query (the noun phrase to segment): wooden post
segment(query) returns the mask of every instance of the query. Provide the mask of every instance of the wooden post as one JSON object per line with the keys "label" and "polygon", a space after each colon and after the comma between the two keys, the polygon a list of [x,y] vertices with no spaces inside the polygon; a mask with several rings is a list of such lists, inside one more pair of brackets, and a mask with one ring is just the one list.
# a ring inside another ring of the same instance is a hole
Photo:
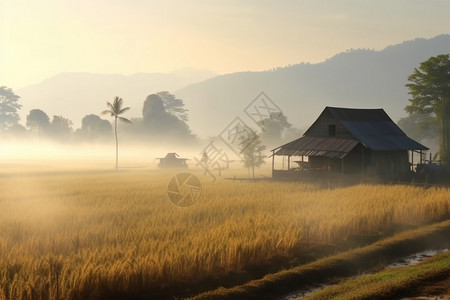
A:
{"label": "wooden post", "polygon": [[272,150],[272,177],[273,179],[274,171],[274,156],[275,150]]}
{"label": "wooden post", "polygon": [[365,160],[364,151],[364,147],[362,147],[362,175],[364,179],[365,173]]}
{"label": "wooden post", "polygon": [[290,169],[290,156],[288,156],[288,172]]}

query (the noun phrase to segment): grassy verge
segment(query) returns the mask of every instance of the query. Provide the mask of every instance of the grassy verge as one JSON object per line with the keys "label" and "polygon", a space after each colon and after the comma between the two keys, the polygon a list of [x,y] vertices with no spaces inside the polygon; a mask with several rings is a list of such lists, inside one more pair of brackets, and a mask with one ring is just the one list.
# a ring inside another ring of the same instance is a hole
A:
{"label": "grassy verge", "polygon": [[434,280],[444,278],[450,275],[450,252],[446,252],[421,263],[413,266],[397,268],[393,268],[377,273],[361,276],[355,279],[349,280],[341,284],[332,286],[318,292],[312,296],[303,298],[309,300],[332,299],[390,299],[402,296],[412,296],[411,293],[416,293],[416,288],[425,282]]}
{"label": "grassy verge", "polygon": [[297,289],[302,289],[315,284],[322,283],[327,280],[337,277],[354,275],[380,266],[397,257],[410,254],[430,248],[448,240],[450,232],[450,220],[401,233],[370,245],[318,260],[314,262],[276,273],[267,275],[261,279],[251,281],[246,284],[230,288],[221,288],[200,294],[190,299],[247,299],[274,298]]}

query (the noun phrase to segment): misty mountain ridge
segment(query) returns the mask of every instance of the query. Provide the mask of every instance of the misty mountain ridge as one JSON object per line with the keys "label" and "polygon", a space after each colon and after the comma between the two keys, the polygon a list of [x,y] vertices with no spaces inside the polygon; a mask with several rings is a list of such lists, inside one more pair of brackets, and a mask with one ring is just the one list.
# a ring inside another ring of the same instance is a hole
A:
{"label": "misty mountain ridge", "polygon": [[419,64],[432,56],[450,53],[450,35],[445,34],[428,39],[420,38],[387,47],[383,50],[353,49],[338,54],[320,63],[302,63],[260,72],[240,72],[216,76],[208,71],[185,70],[182,75],[173,73],[165,74],[158,73],[152,74],[139,73],[130,76],[81,73],[64,73],[48,79],[39,84],[15,91],[21,98],[22,108],[21,113],[23,125],[30,108],[40,108],[50,116],[61,115],[74,121],[74,127],[79,127],[81,118],[88,114],[98,114],[105,109],[105,101],[112,101],[115,95],[122,97],[126,106],[132,107],[125,117],[141,117],[142,106],[145,99],[149,94],[165,90],[184,100],[189,113],[189,125],[194,133],[202,137],[217,136],[238,116],[251,127],[258,127],[243,111],[262,91],[284,112],[294,127],[304,130],[315,120],[325,106],[364,108],[383,108],[395,122],[406,115],[404,109],[408,102],[407,78]]}
{"label": "misty mountain ridge", "polygon": [[[354,49],[340,53],[320,63],[315,64],[303,63],[261,72],[242,72],[218,76],[184,88],[176,92],[177,96],[183,99],[190,110],[190,124],[194,132],[200,133],[208,129],[208,134],[219,134],[235,116],[241,117],[246,123],[249,119],[243,112],[246,106],[262,91],[280,107],[291,123],[299,129],[304,130],[311,125],[326,106],[362,108],[383,108],[395,122],[407,115],[404,109],[409,103],[408,91],[405,86],[408,77],[420,63],[433,56],[450,52],[450,35],[440,35],[430,39],[421,38],[388,47],[382,50]],[[257,127],[250,119],[248,125]],[[225,121],[221,116],[229,116]]]}

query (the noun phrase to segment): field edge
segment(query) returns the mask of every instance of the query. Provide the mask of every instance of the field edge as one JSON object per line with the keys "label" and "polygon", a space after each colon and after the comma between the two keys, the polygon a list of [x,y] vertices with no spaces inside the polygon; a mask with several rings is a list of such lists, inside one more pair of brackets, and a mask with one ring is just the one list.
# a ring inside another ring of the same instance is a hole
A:
{"label": "field edge", "polygon": [[338,277],[350,276],[369,271],[382,265],[395,258],[408,255],[434,247],[448,240],[450,232],[450,220],[421,227],[417,229],[405,231],[372,244],[320,259],[310,263],[264,276],[263,278],[251,281],[245,284],[229,288],[221,288],[199,294],[188,299],[202,300],[207,299],[259,299],[263,297],[276,298],[282,295]]}

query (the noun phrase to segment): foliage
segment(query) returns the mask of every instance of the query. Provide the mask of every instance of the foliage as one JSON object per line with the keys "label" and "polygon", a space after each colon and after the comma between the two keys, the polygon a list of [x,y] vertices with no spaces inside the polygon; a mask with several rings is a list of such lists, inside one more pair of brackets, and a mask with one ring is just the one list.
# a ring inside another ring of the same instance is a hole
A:
{"label": "foliage", "polygon": [[424,114],[431,119],[437,120],[441,125],[440,148],[441,159],[447,163],[450,158],[450,54],[432,57],[420,64],[419,68],[415,68],[414,71],[408,78],[409,83],[405,85],[409,88],[409,94],[411,95],[410,104],[404,109],[411,114],[416,113]]}
{"label": "foliage", "polygon": [[0,130],[4,130],[14,125],[18,124],[20,118],[17,112],[22,106],[18,102],[20,97],[15,94],[11,89],[1,85],[0,90]]}
{"label": "foliage", "polygon": [[264,162],[264,156],[263,151],[265,150],[265,146],[263,145],[260,137],[255,130],[249,127],[245,127],[242,133],[238,138],[240,155],[242,155],[242,159],[244,167],[252,169],[252,175],[255,179],[255,175],[254,171],[255,167],[260,167]]}
{"label": "foliage", "polygon": [[[76,129],[74,133],[72,121],[61,116],[54,116],[51,120],[45,111],[38,109],[31,110],[26,119],[26,129],[17,122],[19,119],[16,110],[22,106],[17,103],[19,97],[6,87],[0,87],[0,130],[7,130],[10,137],[24,137],[28,134],[27,130],[49,138],[66,141],[74,137],[76,141],[105,141],[112,131],[117,135],[117,122],[135,123],[126,129],[126,132],[141,140],[142,138],[155,137],[155,142],[167,141],[172,142],[195,142],[196,138],[187,124],[188,117],[187,110],[184,106],[183,100],[177,98],[172,94],[166,91],[159,92],[148,96],[143,104],[143,118],[134,118],[133,122],[122,116],[129,108],[121,108],[117,110],[117,105],[123,106],[123,100],[117,96],[111,103],[107,102],[108,109],[102,113],[114,117],[114,125],[94,114],[86,115],[82,120],[81,128]],[[2,117],[4,121],[2,126]]]}
{"label": "foliage", "polygon": [[10,126],[8,130],[8,132],[12,134],[14,136],[19,137],[23,137],[27,134],[27,130],[23,125],[19,124],[15,124],[11,126]]}
{"label": "foliage", "polygon": [[[45,136],[54,139],[62,141],[66,141],[70,139],[73,129],[72,127],[73,123],[68,119],[64,117],[60,116],[54,115],[51,121],[49,117],[43,110],[39,109],[32,109],[27,116],[26,121],[26,125],[30,130],[35,131],[41,136]],[[24,130],[20,126],[16,126],[11,128],[16,134],[20,134]]]}
{"label": "foliage", "polygon": [[105,142],[110,139],[113,132],[113,128],[110,121],[101,118],[97,115],[93,114],[90,114],[83,117],[81,121],[81,128],[78,128],[74,133],[75,140],[78,142]]}
{"label": "foliage", "polygon": [[166,91],[161,91],[163,92],[158,92],[157,94],[161,99],[163,101],[166,112],[175,116],[182,121],[187,122],[188,120],[188,109],[184,108],[185,104],[184,105],[183,100],[177,98],[172,94]]}
{"label": "foliage", "polygon": [[163,101],[162,100],[157,94],[152,94],[147,96],[146,100],[144,101],[142,113],[143,115],[143,121],[146,123],[150,123],[154,117],[158,117],[159,115],[164,114],[166,113]]}
{"label": "foliage", "polygon": [[104,120],[98,116],[94,114],[90,114],[83,117],[81,121],[81,130],[89,134],[97,134],[99,135],[108,134],[112,132],[112,128],[111,123],[110,123],[106,120]]}
{"label": "foliage", "polygon": [[291,128],[292,125],[287,121],[287,117],[281,112],[271,112],[268,118],[259,121],[258,124],[262,129],[263,132],[261,137],[264,142],[269,145],[274,145],[278,144],[281,140],[282,136],[282,132],[286,129]]}
{"label": "foliage", "polygon": [[132,123],[127,118],[120,116],[131,108],[127,107],[123,108],[123,99],[119,97],[115,96],[113,103],[108,102],[106,103],[109,109],[103,111],[102,114],[110,114],[112,118],[113,116],[114,118],[114,129],[116,145],[116,164],[115,169],[118,170],[118,141],[117,126],[118,120],[127,123]]}
{"label": "foliage", "polygon": [[50,126],[50,120],[48,116],[45,112],[40,109],[32,109],[27,116],[26,121],[26,126],[32,130],[36,130],[39,133],[45,133],[48,129]]}
{"label": "foliage", "polygon": [[61,140],[69,140],[73,129],[72,127],[73,123],[68,119],[61,116],[58,116],[54,115],[51,123],[49,129],[49,134],[54,138]]}
{"label": "foliage", "polygon": [[[302,136],[303,136],[303,131],[295,127],[290,127],[283,131],[282,136],[282,141],[288,142],[299,138]],[[278,145],[275,146],[279,146],[279,143]]]}
{"label": "foliage", "polygon": [[419,141],[427,140],[431,141],[438,140],[440,135],[439,133],[442,129],[441,124],[437,119],[428,114],[415,113],[411,113],[406,117],[402,118],[398,121],[398,125],[407,135],[416,140],[421,140]]}
{"label": "foliage", "polygon": [[116,121],[117,119],[126,123],[131,123],[129,119],[119,116],[121,115],[130,109],[129,107],[122,107],[123,105],[123,99],[117,96],[116,96],[113,101],[112,103],[108,101],[106,103],[109,109],[103,111],[102,114],[110,114],[110,116],[115,118]]}
{"label": "foliage", "polygon": [[174,114],[167,111],[163,101],[158,94],[151,94],[145,99],[143,106],[143,128],[144,134],[158,138],[160,140],[193,140],[194,136],[186,122],[178,117]]}

